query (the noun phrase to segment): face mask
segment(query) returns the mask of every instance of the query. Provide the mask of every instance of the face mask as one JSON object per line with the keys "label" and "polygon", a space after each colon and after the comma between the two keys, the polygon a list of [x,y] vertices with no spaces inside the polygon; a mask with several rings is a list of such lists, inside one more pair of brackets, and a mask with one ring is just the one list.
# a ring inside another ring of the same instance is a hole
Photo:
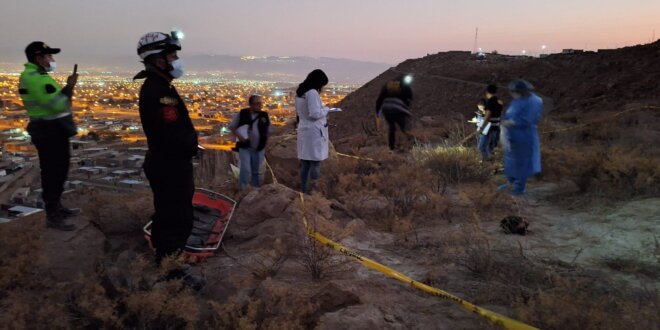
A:
{"label": "face mask", "polygon": [[178,78],[182,76],[184,72],[183,66],[183,62],[181,59],[177,59],[171,63],[169,64],[172,68],[169,73],[174,78]]}
{"label": "face mask", "polygon": [[50,63],[49,61],[49,66],[44,69],[48,72],[52,72],[55,71],[57,65],[55,61],[51,61]]}

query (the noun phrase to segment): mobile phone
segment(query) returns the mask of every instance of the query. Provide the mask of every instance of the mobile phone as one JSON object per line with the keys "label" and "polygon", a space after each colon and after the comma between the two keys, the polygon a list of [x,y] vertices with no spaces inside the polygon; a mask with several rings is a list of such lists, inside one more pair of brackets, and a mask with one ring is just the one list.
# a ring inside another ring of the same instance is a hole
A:
{"label": "mobile phone", "polygon": [[73,74],[77,74],[78,65],[76,64],[74,64]]}

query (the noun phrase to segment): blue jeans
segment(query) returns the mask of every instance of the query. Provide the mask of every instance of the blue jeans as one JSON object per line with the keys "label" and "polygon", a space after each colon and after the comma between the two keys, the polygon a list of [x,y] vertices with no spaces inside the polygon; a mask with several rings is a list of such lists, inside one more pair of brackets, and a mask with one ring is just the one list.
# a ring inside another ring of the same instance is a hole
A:
{"label": "blue jeans", "polygon": [[480,151],[482,158],[483,161],[490,159],[491,155],[491,151],[490,147],[491,145],[490,140],[488,135],[479,134],[478,146],[478,150]]}
{"label": "blue jeans", "polygon": [[240,189],[246,188],[248,184],[248,180],[252,179],[251,180],[251,185],[255,187],[260,187],[259,178],[259,171],[265,155],[265,149],[260,151],[250,148],[239,148],[240,169],[239,180],[239,185]]}
{"label": "blue jeans", "polygon": [[308,180],[310,177],[314,182],[320,178],[320,161],[301,160],[300,162],[301,168],[300,172],[301,180],[301,191],[304,193],[308,193],[309,191],[307,186]]}
{"label": "blue jeans", "polygon": [[499,127],[491,127],[487,135],[479,134],[478,145],[478,149],[482,156],[482,160],[489,160],[492,156],[493,151],[496,146],[499,139]]}

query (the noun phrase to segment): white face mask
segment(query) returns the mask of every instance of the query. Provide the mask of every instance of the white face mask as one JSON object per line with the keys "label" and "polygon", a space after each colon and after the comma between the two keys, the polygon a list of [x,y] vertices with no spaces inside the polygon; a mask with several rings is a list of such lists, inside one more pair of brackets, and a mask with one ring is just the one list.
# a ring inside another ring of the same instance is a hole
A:
{"label": "white face mask", "polygon": [[181,59],[177,59],[171,63],[170,64],[172,68],[172,69],[169,73],[173,78],[177,78],[181,77],[184,73],[183,62]]}
{"label": "white face mask", "polygon": [[49,66],[44,69],[48,72],[52,72],[56,70],[57,65],[55,61],[51,61],[50,63],[49,61]]}

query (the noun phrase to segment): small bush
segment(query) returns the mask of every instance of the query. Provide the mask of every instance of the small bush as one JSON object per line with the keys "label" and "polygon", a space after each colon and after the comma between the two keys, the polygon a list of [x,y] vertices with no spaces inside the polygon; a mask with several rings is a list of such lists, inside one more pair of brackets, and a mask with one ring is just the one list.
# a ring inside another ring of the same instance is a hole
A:
{"label": "small bush", "polygon": [[660,315],[658,311],[660,300],[657,290],[631,290],[631,292],[618,292],[614,290],[606,283],[587,278],[555,278],[555,287],[538,292],[524,303],[519,303],[517,309],[519,319],[542,329],[582,330],[597,329],[630,329],[633,324],[635,329],[657,329],[660,322]]}
{"label": "small bush", "polygon": [[475,148],[468,148],[461,146],[452,146],[446,144],[438,146],[424,145],[414,147],[412,153],[413,160],[422,167],[426,168],[438,178],[437,186],[437,190],[444,193],[448,185],[452,185],[469,181],[479,181],[487,179],[492,172],[486,167],[479,164],[480,156]]}
{"label": "small bush", "polygon": [[588,148],[548,148],[543,151],[543,179],[572,180],[581,192],[589,192],[616,198],[656,194],[660,193],[660,155],[640,149],[626,149],[619,147],[613,147],[606,149],[594,147]]}

